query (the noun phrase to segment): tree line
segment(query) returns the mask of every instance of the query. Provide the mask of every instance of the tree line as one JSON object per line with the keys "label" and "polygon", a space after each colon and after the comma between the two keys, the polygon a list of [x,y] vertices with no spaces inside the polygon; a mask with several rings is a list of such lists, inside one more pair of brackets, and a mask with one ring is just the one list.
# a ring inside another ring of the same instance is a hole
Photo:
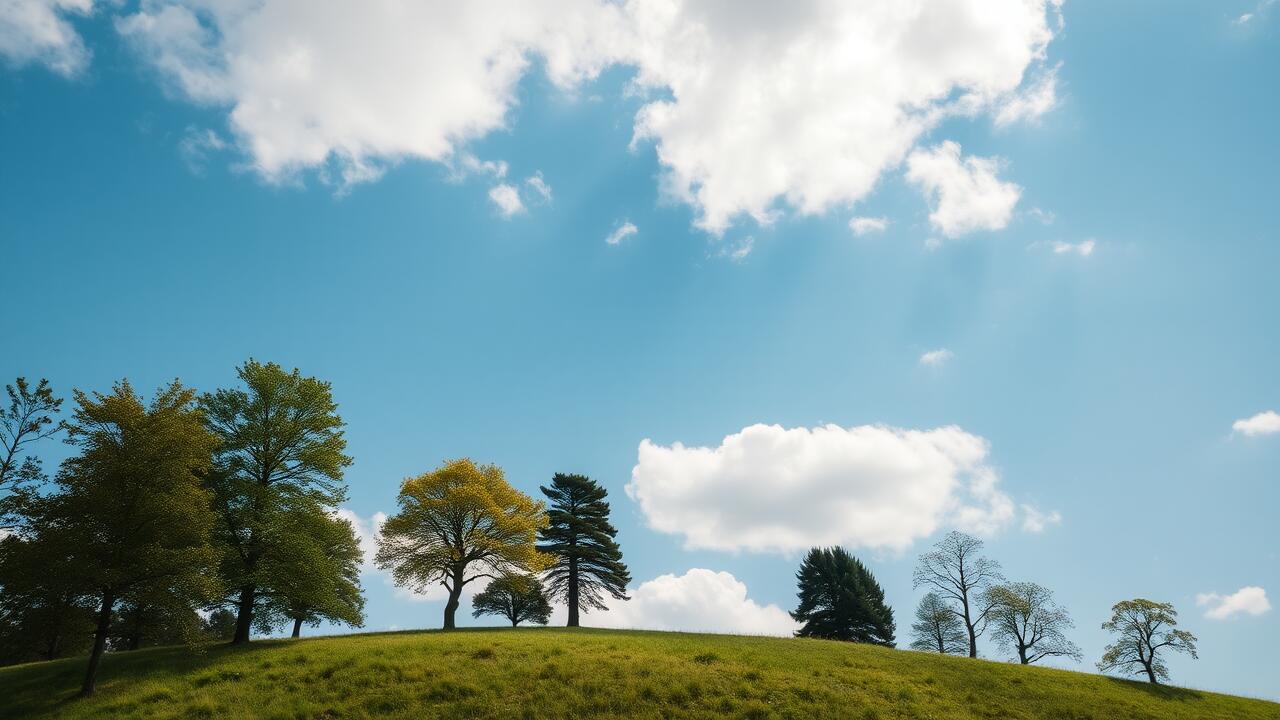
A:
{"label": "tree line", "polygon": [[[913,574],[913,588],[927,590],[916,609],[910,646],[913,650],[978,657],[978,639],[988,632],[1000,648],[1024,665],[1055,657],[1083,660],[1081,649],[1066,636],[1074,624],[1067,610],[1056,603],[1050,590],[1034,582],[1006,580],[998,563],[982,555],[982,540],[953,530],[920,558]],[[885,604],[883,591],[867,568],[841,547],[811,549],[797,574],[800,602],[792,617],[803,625],[796,635],[895,646],[893,610]],[[1118,637],[1106,647],[1097,667],[1102,671],[1145,677],[1151,684],[1169,679],[1166,657],[1170,652],[1182,652],[1198,658],[1195,636],[1177,628],[1177,613],[1172,605],[1139,598],[1114,604],[1111,618],[1101,627]]]}
{"label": "tree line", "polygon": [[[104,651],[213,640],[248,643],[252,634],[330,622],[362,627],[365,601],[359,580],[362,552],[355,528],[335,511],[347,498],[344,426],[328,383],[252,359],[236,369],[238,385],[202,395],[174,380],[147,401],[124,379],[106,393],[74,391],[70,417],[57,422],[62,403],[46,381],[6,385],[8,403],[0,418],[0,664],[88,654],[82,695],[92,695]],[[447,592],[442,627],[453,629],[464,590],[471,582],[488,581],[472,600],[472,614],[501,616],[513,625],[549,622],[553,600],[565,603],[568,627],[579,626],[582,613],[607,609],[608,600],[626,600],[631,578],[615,536],[606,490],[587,476],[557,473],[537,501],[510,485],[501,468],[462,458],[402,482],[395,512],[380,529],[374,563],[402,586],[421,593],[438,586]],[[1080,649],[1065,637],[1073,622],[1048,589],[1031,582],[1006,582],[997,563],[982,556],[982,541],[953,531],[919,559],[913,587],[926,589],[912,626],[912,649],[978,657],[977,639],[986,633],[1025,665],[1055,656],[1081,660]],[[895,646],[896,625],[882,589],[866,566],[841,547],[811,549],[797,571],[799,636]],[[1104,628],[1119,637],[1104,653],[1099,669],[1144,676],[1153,683],[1169,677],[1164,658],[1171,651],[1196,655],[1195,636],[1177,628],[1173,606],[1137,598],[1116,604]],[[49,478],[33,446],[61,431],[74,451]]]}

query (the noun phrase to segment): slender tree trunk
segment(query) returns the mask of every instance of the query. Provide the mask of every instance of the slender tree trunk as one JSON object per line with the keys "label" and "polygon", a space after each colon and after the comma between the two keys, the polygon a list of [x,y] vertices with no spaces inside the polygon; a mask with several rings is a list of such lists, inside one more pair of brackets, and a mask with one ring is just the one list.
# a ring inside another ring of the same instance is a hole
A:
{"label": "slender tree trunk", "polygon": [[96,677],[105,645],[106,636],[108,632],[115,599],[113,592],[109,590],[104,592],[95,632],[94,641],[87,670],[80,694],[81,697],[89,697],[93,695],[96,684]]}
{"label": "slender tree trunk", "polygon": [[1029,662],[1025,646],[1018,645],[1019,657],[1021,664],[1025,665],[1029,664]]}
{"label": "slender tree trunk", "polygon": [[299,638],[302,624],[302,617],[298,617],[294,619],[294,623],[291,638]]}
{"label": "slender tree trunk", "polygon": [[977,654],[976,649],[976,634],[974,625],[971,621],[970,610],[967,594],[963,601],[963,620],[968,634],[969,646],[969,658],[976,658]]}
{"label": "slender tree trunk", "polygon": [[1148,677],[1150,683],[1155,684],[1159,684],[1158,680],[1154,672],[1151,664],[1145,662],[1143,663],[1144,669]]}
{"label": "slender tree trunk", "polygon": [[444,609],[444,622],[443,629],[448,630],[455,629],[455,617],[456,611],[460,604],[460,598],[462,590],[463,580],[463,572],[455,572],[452,576],[449,597]]}
{"label": "slender tree trunk", "polygon": [[250,639],[250,633],[252,621],[253,606],[255,601],[256,587],[251,585],[242,587],[239,600],[235,634],[232,641],[233,645],[248,643]]}
{"label": "slender tree trunk", "polygon": [[569,559],[568,589],[567,598],[568,614],[567,627],[579,627],[579,593],[578,560],[576,556],[571,555]]}

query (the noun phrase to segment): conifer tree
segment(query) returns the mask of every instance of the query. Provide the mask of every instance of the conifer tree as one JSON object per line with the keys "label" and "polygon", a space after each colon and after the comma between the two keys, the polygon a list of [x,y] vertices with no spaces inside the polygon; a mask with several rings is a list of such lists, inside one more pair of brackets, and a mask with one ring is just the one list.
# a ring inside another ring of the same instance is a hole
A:
{"label": "conifer tree", "polygon": [[556,559],[544,577],[549,595],[566,601],[568,612],[567,627],[579,627],[580,612],[607,609],[604,599],[606,594],[615,599],[627,600],[626,589],[630,576],[615,538],[617,530],[609,521],[610,505],[606,500],[607,491],[596,482],[583,475],[557,473],[553,478],[551,486],[539,488],[551,503],[548,510],[549,525],[540,531],[539,551],[552,555]]}
{"label": "conifer tree", "polygon": [[870,572],[861,562],[840,547],[810,549],[797,574],[800,605],[790,616],[804,625],[795,634],[799,637],[814,637],[894,646],[895,625],[892,610],[885,604],[883,591]]}

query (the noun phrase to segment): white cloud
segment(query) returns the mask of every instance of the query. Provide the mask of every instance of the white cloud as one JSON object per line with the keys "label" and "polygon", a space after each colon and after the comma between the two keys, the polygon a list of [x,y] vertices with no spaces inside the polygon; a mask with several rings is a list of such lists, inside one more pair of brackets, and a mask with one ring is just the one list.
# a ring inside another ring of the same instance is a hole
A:
{"label": "white cloud", "polygon": [[[629,590],[630,601],[607,599],[608,611],[593,611],[584,616],[584,624],[597,627],[742,634],[791,636],[799,626],[784,610],[773,604],[762,606],[749,598],[746,585],[729,573],[693,567],[683,575],[664,574]],[[557,606],[553,622],[563,623],[565,614],[563,607]]]}
{"label": "white cloud", "polygon": [[687,447],[679,442],[666,446],[642,440],[627,492],[639,505],[651,529],[683,536],[688,549],[742,550],[789,553],[821,545],[902,550],[946,525],[990,536],[1015,517],[1014,502],[998,488],[998,476],[987,463],[988,441],[952,426],[925,431],[878,426],[794,428],[757,424],[725,437],[718,447]]}
{"label": "white cloud", "polygon": [[1023,519],[1022,528],[1025,532],[1040,533],[1051,527],[1061,524],[1062,518],[1058,511],[1045,512],[1032,505],[1025,504],[1021,505]]}
{"label": "white cloud", "polygon": [[946,236],[953,238],[978,230],[997,230],[1007,226],[1022,189],[1015,184],[1001,181],[996,176],[998,165],[996,158],[962,157],[960,144],[946,141],[930,149],[913,151],[907,161],[907,179],[921,188],[933,208],[929,217],[931,224]]}
{"label": "white cloud", "polygon": [[887,227],[889,223],[888,219],[883,217],[854,217],[849,222],[849,226],[851,230],[855,235],[860,236],[875,232],[883,232]]}
{"label": "white cloud", "polygon": [[605,238],[605,242],[610,245],[617,245],[627,238],[638,233],[638,229],[636,225],[629,221],[625,221]]}
{"label": "white cloud", "polygon": [[715,254],[716,257],[725,258],[733,262],[741,262],[753,251],[755,242],[754,236],[747,236],[737,240],[724,242],[720,245],[719,249]]}
{"label": "white cloud", "polygon": [[522,213],[525,209],[517,189],[510,184],[502,183],[491,188],[488,194],[490,199],[504,218],[510,218],[516,214]]}
{"label": "white cloud", "polygon": [[66,76],[73,76],[86,67],[92,54],[66,18],[72,15],[86,16],[93,11],[94,0],[0,0],[0,54],[9,62],[18,66],[34,63],[43,65],[54,72]]}
{"label": "white cloud", "polygon": [[1243,13],[1231,22],[1239,27],[1245,25],[1256,19],[1258,19],[1278,0],[1261,0],[1252,11]]}
{"label": "white cloud", "polygon": [[525,183],[545,202],[551,201],[552,197],[552,187],[545,181],[540,170],[530,177],[526,178]]}
{"label": "white cloud", "polygon": [[919,364],[924,366],[937,367],[944,364],[955,356],[949,349],[941,348],[923,353],[919,359]]}
{"label": "white cloud", "polygon": [[1005,126],[1019,121],[1037,119],[1053,108],[1057,101],[1057,66],[1044,73],[1024,90],[1012,94],[999,109],[995,117],[996,126]]}
{"label": "white cloud", "polygon": [[1251,417],[1235,421],[1232,426],[1234,432],[1248,436],[1268,435],[1280,433],[1280,414],[1269,410],[1257,414]]}
{"label": "white cloud", "polygon": [[1263,588],[1256,586],[1246,586],[1229,595],[1221,595],[1214,592],[1197,594],[1196,599],[1196,606],[1206,608],[1205,617],[1214,620],[1225,620],[1238,615],[1259,616],[1269,611],[1271,606]]}
{"label": "white cloud", "polygon": [[1040,222],[1044,225],[1050,225],[1055,221],[1056,217],[1054,213],[1050,211],[1046,211],[1038,207],[1033,207],[1028,212],[1029,215]]}
{"label": "white cloud", "polygon": [[1096,241],[1092,239],[1088,239],[1075,243],[1060,241],[1054,241],[1049,245],[1054,254],[1073,254],[1082,257],[1089,257],[1094,252],[1096,245]]}
{"label": "white cloud", "polygon": [[181,93],[196,102],[226,109],[233,137],[259,173],[275,182],[307,169],[345,185],[376,179],[389,166],[407,158],[447,162],[474,141],[507,126],[519,81],[533,66],[544,67],[554,84],[567,89],[617,63],[634,69],[633,89],[648,100],[634,118],[633,145],[653,141],[669,193],[695,207],[697,226],[719,234],[742,216],[767,224],[785,206],[807,215],[855,202],[868,194],[883,173],[898,166],[920,137],[949,116],[990,113],[998,120],[1033,116],[1050,106],[1055,73],[1044,69],[1059,4],[1056,0],[940,0],[936,2],[809,0],[798,3],[711,3],[680,0],[545,0],[538,2],[407,3],[384,0],[338,4],[318,13],[306,0],[210,3],[205,0],[146,0],[116,26]]}

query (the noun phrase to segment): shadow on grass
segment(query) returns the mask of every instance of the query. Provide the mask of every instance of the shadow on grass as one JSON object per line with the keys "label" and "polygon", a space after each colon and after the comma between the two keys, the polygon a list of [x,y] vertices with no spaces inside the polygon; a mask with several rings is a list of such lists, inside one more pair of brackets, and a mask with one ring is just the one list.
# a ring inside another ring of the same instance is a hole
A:
{"label": "shadow on grass", "polygon": [[1121,685],[1132,690],[1137,690],[1160,699],[1174,701],[1197,701],[1205,699],[1203,694],[1198,691],[1179,687],[1113,677],[1105,677],[1108,681]]}

